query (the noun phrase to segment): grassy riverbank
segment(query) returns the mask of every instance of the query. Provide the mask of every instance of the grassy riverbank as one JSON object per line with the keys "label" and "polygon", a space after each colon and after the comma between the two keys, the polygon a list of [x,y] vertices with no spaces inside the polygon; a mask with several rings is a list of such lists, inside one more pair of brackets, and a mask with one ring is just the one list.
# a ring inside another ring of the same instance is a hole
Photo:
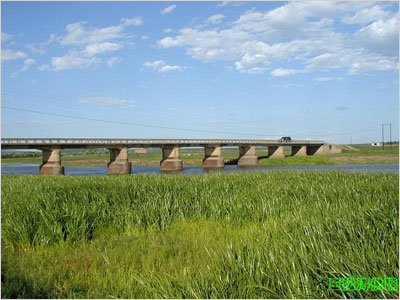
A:
{"label": "grassy riverbank", "polygon": [[[291,152],[290,148],[284,149],[285,158],[267,158],[267,152],[266,148],[257,149],[257,154],[259,158],[259,164],[267,166],[282,165],[324,165],[341,164],[364,163],[399,163],[399,149],[397,145],[390,150],[388,147],[383,151],[380,147],[364,146],[355,146],[360,151],[351,151],[345,150],[339,154],[320,156],[294,157],[290,156]],[[66,166],[77,166],[106,165],[109,161],[109,153],[94,153],[90,154],[82,153],[72,153],[64,152],[62,155],[62,164]],[[133,165],[159,165],[162,156],[160,149],[153,149],[146,154],[141,154],[129,153],[129,159]],[[185,149],[181,151],[181,158],[186,166],[201,165],[204,157],[204,153],[202,149]],[[42,164],[42,159],[40,155],[36,157],[12,157],[2,158],[2,163],[21,163]],[[238,158],[238,149],[223,148],[223,156],[226,163],[232,162]]]}
{"label": "grassy riverbank", "polygon": [[92,176],[83,177],[73,176],[51,177],[2,175],[2,298],[266,298],[398,298],[398,292],[367,291],[355,292],[328,291],[328,279],[334,277],[397,277],[399,268],[398,174],[368,174],[337,172],[279,172],[212,174],[193,176],[170,175]]}

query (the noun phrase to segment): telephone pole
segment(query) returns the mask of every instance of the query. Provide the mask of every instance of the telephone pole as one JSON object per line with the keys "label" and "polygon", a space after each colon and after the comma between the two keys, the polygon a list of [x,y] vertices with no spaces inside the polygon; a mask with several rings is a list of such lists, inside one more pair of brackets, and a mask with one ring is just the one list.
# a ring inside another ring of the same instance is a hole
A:
{"label": "telephone pole", "polygon": [[392,145],[391,132],[391,127],[392,123],[389,123],[390,129],[390,150],[392,150]]}
{"label": "telephone pole", "polygon": [[384,151],[384,125],[386,124],[381,124],[382,128],[382,147]]}

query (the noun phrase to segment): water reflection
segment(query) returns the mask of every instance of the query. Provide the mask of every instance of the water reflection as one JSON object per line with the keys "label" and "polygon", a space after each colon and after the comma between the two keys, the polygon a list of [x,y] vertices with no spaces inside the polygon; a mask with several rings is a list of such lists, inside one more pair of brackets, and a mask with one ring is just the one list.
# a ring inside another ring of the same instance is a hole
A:
{"label": "water reflection", "polygon": [[[353,172],[375,173],[380,172],[399,173],[399,165],[394,163],[395,164],[359,164],[337,165],[296,166],[268,166],[246,167],[240,167],[236,165],[225,165],[225,167],[220,169],[205,169],[201,166],[184,166],[183,171],[181,172],[171,172],[174,174],[181,173],[187,175],[220,172],[236,172],[259,171],[290,170],[306,171],[319,170],[333,170]],[[39,175],[39,165],[35,164],[1,164],[1,174],[22,174]],[[79,167],[65,166],[65,175],[107,175],[107,166],[81,166]],[[159,166],[138,166],[134,165],[131,169],[131,174],[161,174]]]}

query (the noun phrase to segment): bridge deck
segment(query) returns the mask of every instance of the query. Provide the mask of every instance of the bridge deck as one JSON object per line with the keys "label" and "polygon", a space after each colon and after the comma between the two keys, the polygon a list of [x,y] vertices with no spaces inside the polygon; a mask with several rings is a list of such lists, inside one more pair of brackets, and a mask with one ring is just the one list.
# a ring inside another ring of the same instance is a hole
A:
{"label": "bridge deck", "polygon": [[152,147],[159,148],[171,146],[180,147],[202,147],[210,145],[227,146],[244,146],[248,145],[263,146],[299,146],[312,145],[319,146],[326,143],[322,141],[315,141],[295,140],[289,141],[269,140],[230,139],[106,139],[84,138],[5,138],[1,139],[1,149],[37,149],[54,147],[59,148],[113,148],[117,147],[140,148],[148,148]]}

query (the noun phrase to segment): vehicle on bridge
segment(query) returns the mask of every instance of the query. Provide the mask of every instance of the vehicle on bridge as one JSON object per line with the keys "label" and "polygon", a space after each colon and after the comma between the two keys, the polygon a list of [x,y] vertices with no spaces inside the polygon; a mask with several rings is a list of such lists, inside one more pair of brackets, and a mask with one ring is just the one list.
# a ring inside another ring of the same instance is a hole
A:
{"label": "vehicle on bridge", "polygon": [[278,140],[281,142],[288,142],[292,140],[291,137],[287,137],[289,136],[285,137],[282,137]]}

